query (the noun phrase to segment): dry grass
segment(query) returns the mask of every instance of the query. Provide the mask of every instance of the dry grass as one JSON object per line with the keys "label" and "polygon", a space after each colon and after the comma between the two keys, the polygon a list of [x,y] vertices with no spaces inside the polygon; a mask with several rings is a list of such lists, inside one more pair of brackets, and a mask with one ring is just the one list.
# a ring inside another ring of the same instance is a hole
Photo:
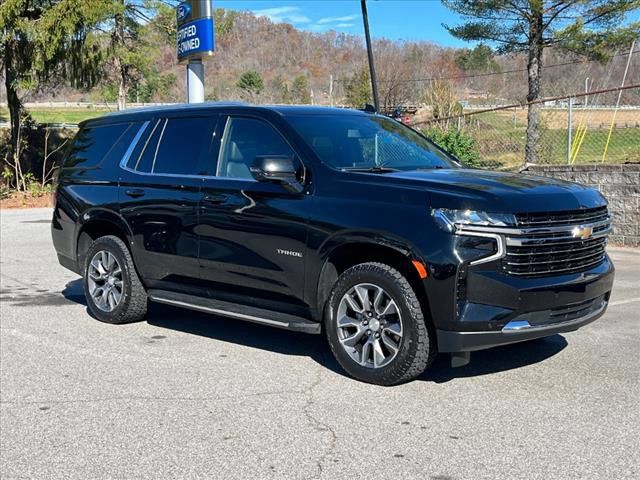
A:
{"label": "dry grass", "polygon": [[[587,109],[575,108],[572,113],[574,129],[582,122],[589,128],[609,128],[610,124],[613,119],[614,109]],[[566,129],[568,124],[568,112],[565,107],[564,109],[542,109],[541,113],[544,124],[547,128],[554,129]],[[640,109],[620,109],[615,116],[615,121],[616,127],[621,128],[627,126],[640,126]],[[515,110],[500,110],[493,112],[497,115],[513,120],[515,115],[516,122],[520,124],[525,124],[527,115],[526,109],[519,109]]]}

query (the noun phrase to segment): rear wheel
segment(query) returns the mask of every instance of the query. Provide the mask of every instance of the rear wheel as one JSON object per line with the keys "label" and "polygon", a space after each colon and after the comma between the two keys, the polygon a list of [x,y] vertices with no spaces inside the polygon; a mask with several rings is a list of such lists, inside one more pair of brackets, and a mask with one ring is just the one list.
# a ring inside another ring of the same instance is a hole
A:
{"label": "rear wheel", "polygon": [[135,269],[129,250],[125,244],[120,238],[113,236],[104,236],[95,240],[90,246],[85,257],[84,274],[84,288],[88,307],[93,316],[106,323],[119,324],[134,322],[144,319],[147,309],[147,296]]}
{"label": "rear wheel", "polygon": [[436,356],[435,343],[426,326],[420,303],[407,279],[395,269],[382,263],[365,263],[350,268],[340,276],[331,293],[326,310],[326,334],[333,353],[340,364],[353,377],[366,382],[383,385],[391,385],[408,381],[420,375]]}

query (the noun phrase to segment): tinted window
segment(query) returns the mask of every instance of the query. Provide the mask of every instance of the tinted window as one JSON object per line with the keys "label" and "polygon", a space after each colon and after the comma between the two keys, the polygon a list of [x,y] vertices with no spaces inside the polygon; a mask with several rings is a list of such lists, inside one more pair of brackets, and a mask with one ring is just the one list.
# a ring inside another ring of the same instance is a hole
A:
{"label": "tinted window", "polygon": [[83,127],[75,137],[71,146],[67,157],[64,163],[64,167],[71,168],[85,168],[98,166],[113,147],[117,145],[123,135],[130,127],[130,123],[123,123],[114,125],[100,126],[91,126]]}
{"label": "tinted window", "polygon": [[130,125],[106,155],[103,161],[106,164],[114,165],[119,164],[138,131],[142,124],[142,122],[138,122],[130,124]]}
{"label": "tinted window", "polygon": [[268,155],[285,155],[294,157],[294,153],[284,139],[272,126],[261,120],[246,118],[236,118],[230,117],[227,122],[217,170],[217,176],[248,179],[253,178],[250,172],[250,166],[257,156]]}
{"label": "tinted window", "polygon": [[191,118],[169,118],[163,132],[153,168],[154,173],[190,175],[206,175],[207,171],[203,166],[207,157],[212,137],[212,119],[203,117],[193,117]]}
{"label": "tinted window", "polygon": [[163,120],[159,120],[150,125],[151,129],[148,135],[141,138],[135,152],[134,151],[136,161],[133,164],[132,168],[137,171],[147,173],[151,172],[155,155],[157,150],[157,145],[161,135],[165,121]]}
{"label": "tinted window", "polygon": [[445,153],[428,140],[400,123],[378,115],[332,115],[302,116],[286,117],[301,135],[322,161],[334,167],[344,169],[366,169],[376,167],[384,167],[402,170],[437,168],[455,168],[459,166]]}

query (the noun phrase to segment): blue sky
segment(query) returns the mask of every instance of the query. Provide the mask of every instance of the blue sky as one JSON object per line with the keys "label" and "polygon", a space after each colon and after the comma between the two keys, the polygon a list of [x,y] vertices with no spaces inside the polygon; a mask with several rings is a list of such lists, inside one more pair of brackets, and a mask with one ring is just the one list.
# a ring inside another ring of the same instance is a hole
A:
{"label": "blue sky", "polygon": [[[456,15],[444,7],[439,0],[369,0],[367,3],[372,36],[409,40],[428,40],[446,46],[465,46],[465,43],[454,38],[442,27],[442,23],[455,24],[459,19]],[[321,32],[333,29],[339,31],[354,34],[363,34],[360,0],[214,0],[214,7],[238,10],[248,10],[267,17],[276,22],[287,22],[302,30]]]}

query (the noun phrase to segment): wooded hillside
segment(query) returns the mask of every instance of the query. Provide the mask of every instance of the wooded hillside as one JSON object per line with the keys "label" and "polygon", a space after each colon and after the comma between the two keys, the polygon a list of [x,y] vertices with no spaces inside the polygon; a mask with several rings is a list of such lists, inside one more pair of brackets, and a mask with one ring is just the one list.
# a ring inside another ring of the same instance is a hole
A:
{"label": "wooded hillside", "polygon": [[[259,103],[281,103],[354,104],[359,107],[369,94],[366,54],[362,37],[335,32],[315,33],[301,31],[288,24],[276,24],[247,12],[243,13],[218,9],[216,13],[216,53],[206,60],[206,97],[210,100],[228,100],[241,99]],[[488,47],[480,46],[472,50],[448,48],[429,42],[409,42],[377,39],[374,46],[379,78],[381,101],[388,110],[400,104],[424,103],[426,91],[435,79],[445,79],[453,88],[457,99],[473,103],[509,103],[523,101],[526,95],[526,57],[522,54],[496,55]],[[161,12],[140,29],[138,44],[143,46],[148,66],[131,75],[128,96],[129,101],[152,102],[174,102],[184,100],[184,66],[177,63],[173,39],[174,32],[164,35],[157,34],[166,25],[172,26],[171,11]],[[545,54],[543,96],[555,96],[584,91],[587,76],[589,90],[618,86],[624,69],[627,52],[617,52],[607,64],[579,60],[572,56],[548,50]],[[65,100],[115,103],[116,88],[106,64],[99,84],[91,89],[78,89],[63,85],[48,85],[36,91],[23,91],[23,101]],[[240,77],[248,72],[257,73],[261,82],[253,88],[241,88]],[[640,62],[632,62],[627,84],[640,81]],[[640,97],[636,91],[623,92],[622,104],[639,104]],[[94,32],[96,42],[107,41],[106,34]],[[615,93],[601,99],[601,103],[614,103]],[[6,100],[2,91],[0,101]]]}

